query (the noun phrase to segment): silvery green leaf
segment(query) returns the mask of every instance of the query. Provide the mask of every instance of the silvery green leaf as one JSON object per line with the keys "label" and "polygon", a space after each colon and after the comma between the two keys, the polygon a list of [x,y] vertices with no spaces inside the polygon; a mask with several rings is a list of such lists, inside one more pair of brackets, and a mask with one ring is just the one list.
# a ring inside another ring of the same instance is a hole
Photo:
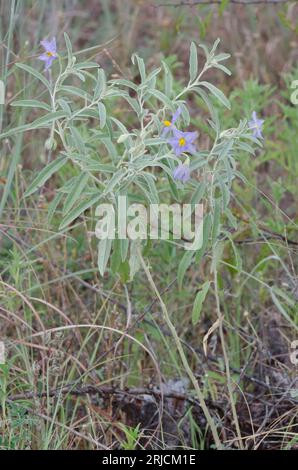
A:
{"label": "silvery green leaf", "polygon": [[202,288],[198,292],[195,299],[192,312],[192,322],[194,326],[199,320],[202,308],[204,302],[210,286],[210,282],[208,281],[203,284]]}
{"label": "silvery green leaf", "polygon": [[168,108],[172,111],[174,111],[174,107],[172,101],[163,93],[158,90],[152,89],[147,91],[149,92],[148,93],[154,96],[160,101]]}
{"label": "silvery green leaf", "polygon": [[120,240],[116,238],[113,242],[113,249],[110,260],[110,267],[113,274],[114,274],[118,273],[121,263],[120,241]]}
{"label": "silvery green leaf", "polygon": [[213,46],[210,52],[210,55],[213,56],[220,42],[220,38],[217,38],[213,45]]}
{"label": "silvery green leaf", "polygon": [[197,86],[192,88],[192,91],[196,92],[202,99],[206,105],[208,109],[213,120],[214,122],[215,110],[206,92],[201,88]]}
{"label": "silvery green leaf", "polygon": [[74,127],[71,126],[70,128],[71,132],[75,145],[77,149],[82,155],[86,154],[86,149],[85,144],[80,133],[77,129],[78,128]]}
{"label": "silvery green leaf", "polygon": [[199,168],[204,167],[206,164],[205,160],[204,160],[200,158],[195,158],[195,156],[194,155],[190,163],[190,169],[191,171],[196,170]]}
{"label": "silvery green leaf", "polygon": [[97,82],[94,91],[94,99],[96,100],[101,97],[101,98],[105,96],[107,87],[106,80],[106,78],[104,70],[101,67],[98,71],[97,78]]}
{"label": "silvery green leaf", "polygon": [[102,137],[100,140],[101,142],[106,148],[108,152],[114,161],[116,161],[118,156],[117,151],[113,143],[109,137]]}
{"label": "silvery green leaf", "polygon": [[149,174],[144,173],[139,177],[134,180],[134,182],[142,191],[145,194],[146,198],[150,204],[158,204],[159,202],[159,198],[157,190],[154,181],[150,176]]}
{"label": "silvery green leaf", "polygon": [[111,165],[98,163],[98,162],[92,159],[89,159],[82,162],[83,164],[83,168],[88,171],[92,172],[109,173],[115,173],[116,169],[115,166]]}
{"label": "silvery green leaf", "polygon": [[73,63],[73,59],[72,48],[71,42],[69,38],[69,37],[65,31],[64,33],[64,37],[67,49],[68,61],[68,67],[71,67]]}
{"label": "silvery green leaf", "polygon": [[206,189],[206,183],[204,182],[202,183],[198,183],[197,187],[191,198],[190,204],[191,203],[192,205],[196,204],[199,204],[201,200],[205,193]]}
{"label": "silvery green leaf", "polygon": [[230,201],[230,192],[229,187],[225,184],[224,183],[224,182],[221,177],[219,180],[219,185],[221,189],[222,198],[223,208],[224,212],[226,210]]}
{"label": "silvery green leaf", "polygon": [[39,188],[57,171],[65,164],[67,160],[64,156],[61,156],[56,159],[50,163],[40,171],[38,175],[29,186],[26,191],[24,195],[24,197],[28,197],[32,194]]}
{"label": "silvery green leaf", "polygon": [[85,82],[86,79],[85,78],[84,74],[75,70],[76,69],[72,69],[72,74],[77,77],[83,82]]}
{"label": "silvery green leaf", "polygon": [[221,70],[225,73],[230,76],[232,73],[228,68],[221,64],[217,64],[217,63],[212,66]]}
{"label": "silvery green leaf", "polygon": [[130,272],[130,279],[132,280],[137,272],[140,268],[141,264],[140,265],[140,260],[138,252],[138,250],[140,247],[140,240],[136,239],[137,240],[131,240],[130,245],[130,256],[129,260]]}
{"label": "silvery green leaf", "polygon": [[230,241],[232,249],[234,254],[235,260],[235,266],[238,272],[241,272],[242,270],[242,259],[240,255],[239,256],[239,251],[238,251],[231,235],[228,231],[224,231],[223,234],[226,238]]}
{"label": "silvery green leaf", "polygon": [[76,112],[76,116],[72,118],[73,120],[73,122],[77,120],[81,122],[82,118],[90,118],[99,119],[99,115],[97,110],[96,112],[96,109],[90,109],[84,108]]}
{"label": "silvery green leaf", "polygon": [[223,254],[224,246],[225,246],[223,242],[217,242],[213,248],[212,253],[212,260],[210,270],[213,274],[222,258]]}
{"label": "silvery green leaf", "polygon": [[128,252],[129,246],[129,240],[127,239],[119,239],[120,243],[121,261],[124,262],[126,260]]}
{"label": "silvery green leaf", "polygon": [[183,102],[178,102],[180,103],[177,103],[181,110],[182,117],[185,124],[187,127],[190,123],[190,116],[189,111],[187,107]]}
{"label": "silvery green leaf", "polygon": [[103,129],[106,123],[106,110],[105,105],[101,102],[99,102],[98,105],[98,109],[100,121],[100,128]]}
{"label": "silvery green leaf", "polygon": [[113,191],[116,185],[119,184],[125,173],[124,173],[123,169],[121,169],[117,171],[107,183],[106,185],[105,194],[107,194]]}
{"label": "silvery green leaf", "polygon": [[162,169],[166,172],[169,177],[172,178],[172,170],[169,168],[163,163],[159,161],[156,161],[152,162],[148,162],[145,166],[151,167],[153,166],[158,167]]}
{"label": "silvery green leaf", "polygon": [[164,139],[160,138],[156,137],[158,138],[149,138],[144,140],[144,143],[146,147],[149,146],[159,146],[165,143]]}
{"label": "silvery green leaf", "polygon": [[238,142],[238,143],[237,147],[242,150],[244,150],[244,151],[253,155],[255,154],[255,149],[250,145],[245,142]]}
{"label": "silvery green leaf", "polygon": [[132,89],[137,92],[138,88],[138,86],[134,83],[128,80],[124,79],[114,79],[109,81],[109,83],[116,85],[119,85],[126,86]]}
{"label": "silvery green leaf", "polygon": [[193,260],[195,252],[191,250],[187,250],[184,254],[179,264],[178,269],[177,275],[178,283],[179,290],[181,290],[184,278],[187,270],[191,264]]}
{"label": "silvery green leaf", "polygon": [[67,102],[67,101],[62,98],[60,98],[56,100],[57,104],[59,104],[62,109],[66,114],[68,118],[70,118],[72,113],[70,106]]}
{"label": "silvery green leaf", "polygon": [[89,178],[89,175],[86,173],[82,173],[75,181],[70,192],[69,193],[66,198],[65,201],[63,209],[63,215],[67,214],[80,197],[85,188]]}
{"label": "silvery green leaf", "polygon": [[170,69],[165,61],[162,61],[162,63],[164,70],[164,91],[165,95],[171,98],[173,90],[173,77]]}
{"label": "silvery green leaf", "polygon": [[95,62],[83,62],[81,63],[75,64],[73,67],[74,70],[82,70],[94,68],[98,68],[101,66]]}
{"label": "silvery green leaf", "polygon": [[48,81],[43,75],[33,68],[28,65],[20,63],[16,63],[15,65],[20,68],[26,71],[32,75],[44,84],[49,91],[51,91],[51,87],[49,82]]}
{"label": "silvery green leaf", "polygon": [[85,91],[77,87],[72,86],[68,85],[62,85],[58,87],[58,91],[61,92],[63,92],[72,95],[77,96],[81,98],[86,101],[86,100],[90,102],[92,99],[90,95]]}
{"label": "silvery green leaf", "polygon": [[40,128],[48,127],[48,123],[49,124],[58,119],[66,117],[66,115],[64,111],[56,111],[43,116],[28,124],[23,125],[9,130],[0,134],[0,139],[2,139],[11,135],[15,135],[21,132],[32,130]]}
{"label": "silvery green leaf", "polygon": [[131,107],[136,113],[139,116],[141,112],[141,109],[139,104],[137,100],[136,99],[131,97],[128,94],[124,96],[124,99],[128,102]]}
{"label": "silvery green leaf", "polygon": [[107,264],[108,263],[112,245],[112,240],[106,238],[101,240],[100,240],[98,244],[98,268],[101,275],[103,276],[105,272]]}
{"label": "silvery green leaf", "polygon": [[141,81],[142,83],[144,82],[146,78],[146,74],[144,60],[137,55],[138,54],[133,54],[131,59],[133,64],[135,65],[135,60],[137,61],[138,69],[139,67],[139,72],[141,77]]}
{"label": "silvery green leaf", "polygon": [[63,193],[61,192],[57,192],[55,196],[51,202],[48,208],[48,222],[50,223],[57,208],[63,196]]}
{"label": "silvery green leaf", "polygon": [[117,119],[118,118],[111,117],[111,121],[113,121],[117,126],[121,132],[122,135],[125,134],[128,136],[124,143],[125,143],[128,149],[129,146],[129,148],[133,146],[133,142],[130,134],[126,127],[124,126],[122,122]]}
{"label": "silvery green leaf", "polygon": [[192,41],[190,48],[189,68],[189,74],[191,83],[192,82],[197,78],[198,72],[198,63],[197,48],[195,43],[193,42]]}
{"label": "silvery green leaf", "polygon": [[51,108],[47,103],[41,102],[37,100],[20,100],[16,101],[11,102],[11,106],[18,107],[27,107],[40,108],[45,110],[49,112],[51,112]]}
{"label": "silvery green leaf", "polygon": [[68,226],[71,222],[80,216],[83,212],[91,207],[102,198],[102,194],[100,193],[98,194],[94,194],[88,198],[84,200],[77,206],[70,211],[63,219],[59,227],[59,230],[61,230]]}
{"label": "silvery green leaf", "polygon": [[229,109],[231,109],[230,103],[229,101],[221,90],[216,87],[212,84],[208,82],[204,81],[198,83],[200,84],[198,85],[206,87],[220,102]]}
{"label": "silvery green leaf", "polygon": [[167,177],[169,185],[170,190],[172,195],[176,201],[179,201],[179,192],[176,183],[173,179],[172,172],[169,174],[167,174]]}
{"label": "silvery green leaf", "polygon": [[149,74],[144,82],[139,86],[138,90],[140,91],[146,88],[147,90],[147,91],[151,89],[155,89],[156,85],[156,76],[160,71],[161,70],[160,68],[153,71]]}
{"label": "silvery green leaf", "polygon": [[207,47],[203,44],[199,44],[199,47],[202,48],[204,52],[206,57],[206,61],[208,62],[210,57],[210,55]]}
{"label": "silvery green leaf", "polygon": [[232,56],[230,54],[226,53],[221,53],[217,55],[216,55],[213,60],[217,62],[223,61],[228,59]]}

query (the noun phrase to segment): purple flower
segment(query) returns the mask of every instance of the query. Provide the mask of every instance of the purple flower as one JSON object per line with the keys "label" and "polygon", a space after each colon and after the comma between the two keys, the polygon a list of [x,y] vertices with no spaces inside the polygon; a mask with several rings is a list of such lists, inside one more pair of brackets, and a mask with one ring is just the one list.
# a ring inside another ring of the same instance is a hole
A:
{"label": "purple flower", "polygon": [[174,170],[173,175],[174,179],[177,180],[181,181],[182,183],[186,183],[190,178],[190,170],[189,165],[186,161],[185,163],[179,163],[178,167]]}
{"label": "purple flower", "polygon": [[171,121],[167,120],[164,120],[164,128],[161,135],[163,137],[172,129],[174,128],[174,125],[177,120],[181,114],[182,111],[180,107],[179,107],[173,115]]}
{"label": "purple flower", "polygon": [[259,119],[258,120],[257,115],[255,111],[253,111],[251,119],[248,123],[249,127],[253,132],[253,136],[257,138],[263,138],[262,132],[262,128],[264,121],[265,120]]}
{"label": "purple flower", "polygon": [[173,130],[173,137],[169,139],[168,138],[168,143],[172,146],[174,151],[177,156],[181,155],[184,152],[195,153],[196,149],[194,145],[193,144],[194,140],[197,138],[198,134],[197,132],[184,132],[180,131],[175,128]]}
{"label": "purple flower", "polygon": [[51,67],[53,60],[57,59],[56,40],[54,36],[51,41],[45,40],[41,41],[41,45],[44,47],[45,51],[43,54],[38,57],[41,60],[45,62],[45,70],[47,70]]}

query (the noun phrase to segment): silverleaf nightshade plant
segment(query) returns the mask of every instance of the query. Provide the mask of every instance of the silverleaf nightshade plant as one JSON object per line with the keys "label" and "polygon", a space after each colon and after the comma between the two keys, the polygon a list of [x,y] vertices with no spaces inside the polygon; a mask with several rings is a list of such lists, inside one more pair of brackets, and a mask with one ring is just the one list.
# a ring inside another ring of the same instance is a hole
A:
{"label": "silverleaf nightshade plant", "polygon": [[[47,70],[51,68],[50,82],[39,70],[36,62],[31,65],[19,63],[15,65],[39,81],[41,88],[35,96],[48,96],[42,101],[25,99],[13,102],[12,106],[35,106],[44,113],[34,121],[8,130],[1,134],[0,138],[13,139],[17,134],[43,128],[49,133],[45,146],[48,161],[28,187],[23,197],[33,196],[55,173],[61,173],[62,186],[56,188],[55,196],[49,207],[49,224],[55,211],[59,210],[61,214],[60,230],[65,234],[71,224],[87,211],[86,223],[90,231],[95,228],[97,204],[105,202],[113,204],[117,213],[118,196],[126,196],[130,203],[144,201],[149,204],[168,203],[203,203],[205,210],[201,247],[195,251],[180,251],[174,243],[172,248],[179,261],[177,273],[178,287],[182,286],[186,270],[195,259],[197,265],[207,252],[211,260],[211,271],[213,275],[220,334],[222,338],[222,321],[217,282],[217,266],[221,259],[223,239],[234,245],[229,228],[236,228],[237,223],[229,207],[233,181],[236,177],[245,180],[238,168],[237,158],[240,153],[254,154],[255,146],[261,145],[246,120],[241,120],[237,128],[225,129],[219,119],[215,104],[231,109],[229,101],[220,89],[203,78],[209,69],[218,69],[229,75],[230,71],[223,63],[230,55],[217,52],[218,39],[210,50],[202,44],[206,62],[199,71],[196,43],[190,43],[189,78],[185,85],[174,84],[174,78],[166,61],[162,62],[161,67],[148,71],[142,58],[135,54],[131,58],[141,79],[139,83],[123,78],[108,80],[104,71],[95,61],[78,62],[68,36],[64,34],[67,52],[56,51],[56,42],[44,43],[45,51],[43,58]],[[216,448],[221,449],[222,445],[217,426],[208,409],[200,385],[189,364],[179,337],[143,257],[143,250],[146,240],[132,240],[116,238],[115,240],[103,239],[98,242],[98,269],[102,276],[108,269],[110,274],[119,274],[124,282],[130,281],[141,265],[152,290],[159,301],[163,317],[171,333],[184,368],[191,382],[212,434]],[[198,136],[196,131],[179,131],[177,124],[188,127],[191,122],[186,100],[193,93],[201,99],[202,115],[208,109],[212,141],[209,149],[203,149],[195,141]],[[237,422],[232,388],[227,374],[227,380],[234,422]],[[159,240],[151,244],[154,252],[156,243],[171,243],[172,240]],[[210,284],[209,280],[201,291],[206,295]],[[150,245],[145,253],[150,259]],[[172,113],[172,121],[165,120]],[[131,112],[124,112],[128,105]],[[225,365],[228,372],[226,357]]]}
{"label": "silverleaf nightshade plant", "polygon": [[[171,204],[174,200],[179,203],[187,202],[204,204],[205,210],[203,247],[196,253],[181,253],[182,273],[195,258],[198,262],[210,244],[215,247],[224,233],[222,221],[235,227],[236,222],[229,208],[232,181],[236,177],[243,178],[237,167],[237,154],[241,152],[254,153],[255,146],[260,145],[260,121],[255,117],[254,122],[258,130],[250,127],[246,120],[242,120],[237,128],[225,129],[219,120],[215,105],[230,108],[230,103],[221,90],[204,79],[205,72],[213,68],[230,75],[229,69],[222,64],[230,55],[217,52],[219,39],[209,51],[204,45],[205,60],[202,69],[198,71],[197,46],[192,42],[189,67],[189,81],[175,93],[174,78],[166,60],[156,69],[147,72],[144,60],[135,53],[132,57],[132,64],[137,67],[141,79],[141,83],[122,78],[108,80],[104,70],[95,61],[78,62],[68,37],[65,33],[66,53],[60,48],[58,55],[55,40],[41,42],[46,52],[38,58],[43,60],[47,69],[52,68],[51,82],[39,73],[37,63],[15,65],[40,81],[40,88],[47,92],[49,99],[39,103],[38,107],[45,111],[38,119],[3,133],[0,138],[13,137],[20,132],[46,128],[50,131],[45,147],[48,152],[48,161],[26,190],[25,197],[31,196],[43,186],[49,178],[66,167],[72,170],[63,174],[72,174],[62,187],[57,187],[55,196],[49,207],[49,222],[57,209],[62,213],[60,230],[64,230],[83,213],[89,211],[90,231],[95,227],[94,210],[99,203],[106,202],[114,204],[117,213],[117,195],[126,195],[130,203],[142,200],[149,204],[158,204],[162,193],[162,202]],[[107,270],[111,253],[114,259],[112,270],[117,273],[126,263],[131,279],[140,266],[136,260],[136,251],[147,242],[140,240],[119,240],[100,240],[98,244],[98,265],[101,275]],[[198,134],[196,130],[182,131],[191,122],[186,100],[193,93],[201,99],[203,109],[209,111],[208,123],[212,131],[213,141],[210,149],[202,149],[197,141]],[[130,107],[131,113],[114,112],[125,103]],[[26,96],[26,101],[14,101],[13,106],[31,106]],[[172,243],[168,240],[155,243]],[[32,105],[37,106],[38,102],[33,100]]]}

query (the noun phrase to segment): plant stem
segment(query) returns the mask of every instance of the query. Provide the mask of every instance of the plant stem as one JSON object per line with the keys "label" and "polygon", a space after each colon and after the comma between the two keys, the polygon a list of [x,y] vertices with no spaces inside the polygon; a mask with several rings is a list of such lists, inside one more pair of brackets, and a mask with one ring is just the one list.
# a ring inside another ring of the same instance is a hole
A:
{"label": "plant stem", "polygon": [[189,365],[186,357],[179,337],[176,331],[175,327],[171,321],[166,306],[163,301],[156,286],[149,270],[142,256],[140,248],[138,251],[140,261],[142,266],[152,289],[155,293],[160,303],[165,320],[171,332],[184,367],[193,385],[198,397],[199,402],[203,411],[208,424],[209,424],[216,446],[218,450],[222,449],[222,445],[217,431],[216,426],[210,414],[204,399],[203,394],[200,388],[196,378],[193,373]]}
{"label": "plant stem", "polygon": [[214,284],[215,290],[216,306],[219,323],[219,331],[223,353],[224,358],[228,390],[231,406],[233,418],[235,425],[238,438],[239,446],[241,450],[244,450],[242,440],[240,428],[236,409],[234,401],[233,392],[234,392],[231,377],[229,364],[229,360],[226,349],[223,328],[223,316],[221,313],[219,297],[218,291],[217,270],[215,265],[214,272]]}

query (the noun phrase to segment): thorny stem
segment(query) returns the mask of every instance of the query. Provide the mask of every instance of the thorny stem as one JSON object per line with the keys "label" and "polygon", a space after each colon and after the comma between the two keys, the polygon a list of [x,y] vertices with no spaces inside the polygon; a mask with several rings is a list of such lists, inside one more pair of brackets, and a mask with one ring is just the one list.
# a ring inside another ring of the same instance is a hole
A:
{"label": "thorny stem", "polygon": [[171,332],[184,367],[193,385],[198,397],[199,402],[203,411],[208,424],[209,424],[217,449],[220,450],[222,449],[222,444],[220,440],[216,426],[213,419],[210,414],[204,399],[203,394],[200,388],[196,378],[193,373],[189,365],[186,357],[179,337],[176,331],[175,327],[171,321],[166,307],[155,284],[150,272],[142,256],[140,248],[138,249],[138,253],[140,260],[142,266],[152,289],[155,293],[160,303],[164,318]]}

